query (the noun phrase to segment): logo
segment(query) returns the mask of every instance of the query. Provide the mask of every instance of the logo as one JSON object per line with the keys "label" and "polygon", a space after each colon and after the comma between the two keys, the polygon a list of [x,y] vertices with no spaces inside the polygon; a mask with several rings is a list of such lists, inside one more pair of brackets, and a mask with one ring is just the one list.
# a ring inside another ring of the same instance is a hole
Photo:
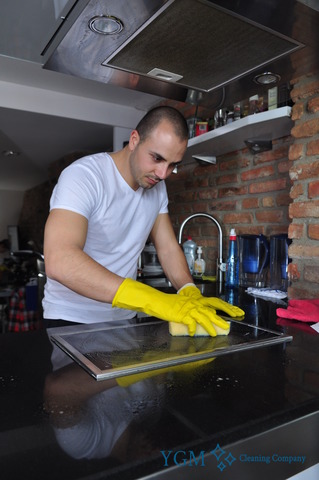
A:
{"label": "logo", "polygon": [[215,457],[217,461],[218,462],[217,467],[220,471],[223,471],[227,466],[231,466],[236,459],[231,453],[230,451],[227,455],[228,456],[223,456],[226,455],[226,451],[221,448],[219,444],[217,444],[214,450],[213,449],[210,453],[215,456]]}
{"label": "logo", "polygon": [[235,461],[248,464],[256,463],[263,464],[277,463],[275,464],[286,463],[290,464],[295,463],[305,464],[306,456],[302,455],[281,455],[277,453],[273,453],[270,455],[263,455],[259,453],[255,455],[244,453],[240,453],[237,459],[229,450],[229,452],[225,451],[218,443],[214,450],[208,451],[203,450],[196,454],[193,450],[179,450],[175,451],[171,450],[166,451],[162,449],[161,453],[163,457],[164,461],[163,467],[168,467],[172,465],[194,467],[205,467],[205,458],[206,462],[209,456],[215,457],[216,461],[216,467],[222,472],[227,468],[232,466]]}
{"label": "logo", "polygon": [[171,451],[173,450],[166,451],[162,450],[161,453],[164,458],[164,467],[168,467],[172,464],[179,466],[186,465],[190,467],[205,467],[205,455],[213,455],[216,459],[217,464],[217,468],[222,471],[227,467],[231,466],[236,459],[231,452],[228,453],[217,444],[214,450],[206,452],[203,449],[198,455],[192,450],[184,451],[186,450]]}

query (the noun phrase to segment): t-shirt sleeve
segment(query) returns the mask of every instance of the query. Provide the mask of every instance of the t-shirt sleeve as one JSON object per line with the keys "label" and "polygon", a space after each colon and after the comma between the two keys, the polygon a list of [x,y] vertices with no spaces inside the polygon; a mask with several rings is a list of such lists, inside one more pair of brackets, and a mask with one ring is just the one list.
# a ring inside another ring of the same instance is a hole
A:
{"label": "t-shirt sleeve", "polygon": [[167,213],[168,213],[168,198],[166,186],[165,182],[160,182],[159,185],[161,187],[160,192],[160,207],[159,212],[160,214]]}
{"label": "t-shirt sleeve", "polygon": [[82,215],[88,219],[95,208],[98,191],[101,187],[96,177],[94,177],[91,170],[86,165],[76,164],[72,164],[63,171],[60,176],[58,182],[53,191],[50,202],[50,210],[55,209],[65,209]]}

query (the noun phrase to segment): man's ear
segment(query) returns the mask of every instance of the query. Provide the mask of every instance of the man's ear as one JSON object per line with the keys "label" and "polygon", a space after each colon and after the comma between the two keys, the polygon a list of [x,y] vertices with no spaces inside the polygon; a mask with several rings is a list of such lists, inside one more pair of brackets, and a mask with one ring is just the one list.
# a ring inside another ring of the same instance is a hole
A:
{"label": "man's ear", "polygon": [[131,133],[129,141],[129,147],[131,151],[133,151],[139,143],[140,139],[139,132],[138,134],[137,130],[133,130]]}

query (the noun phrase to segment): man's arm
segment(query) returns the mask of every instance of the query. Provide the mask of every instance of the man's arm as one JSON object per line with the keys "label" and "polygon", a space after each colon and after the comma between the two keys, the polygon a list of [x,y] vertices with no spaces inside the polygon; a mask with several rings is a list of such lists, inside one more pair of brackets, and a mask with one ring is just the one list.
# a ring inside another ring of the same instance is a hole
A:
{"label": "man's arm", "polygon": [[108,303],[112,303],[115,294],[124,278],[114,274],[89,257],[83,250],[86,240],[88,224],[87,219],[82,215],[63,209],[53,209],[50,213],[45,227],[44,240],[44,254],[46,274],[48,277],[61,283],[72,290],[84,296],[100,301]]}
{"label": "man's arm", "polygon": [[178,290],[187,283],[193,283],[193,279],[190,273],[186,259],[181,247],[178,243],[168,214],[159,214],[151,232],[151,239],[155,246],[159,260],[166,275],[176,290]]}
{"label": "man's arm", "polygon": [[[87,233],[88,223],[84,216],[62,209],[53,209],[50,214],[45,228],[44,249],[44,256],[47,276],[63,284],[81,295],[103,302],[110,303],[115,307],[143,312],[164,320],[187,324],[190,335],[195,335],[197,322],[212,336],[216,336],[215,324],[224,329],[228,328],[228,323],[216,315],[215,310],[208,308],[195,298],[177,294],[173,295],[167,294],[129,278],[125,279],[112,273],[90,258],[83,250]],[[192,282],[192,277],[187,271],[188,267],[181,250],[175,238],[168,216],[160,215],[155,224],[152,233],[154,242],[159,254],[159,258],[166,274],[176,289]]]}

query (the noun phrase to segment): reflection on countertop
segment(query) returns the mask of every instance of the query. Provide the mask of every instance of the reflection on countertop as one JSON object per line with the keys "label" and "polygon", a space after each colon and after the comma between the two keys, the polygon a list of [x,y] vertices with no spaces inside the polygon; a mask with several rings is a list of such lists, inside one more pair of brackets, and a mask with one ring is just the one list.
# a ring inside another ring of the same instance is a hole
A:
{"label": "reflection on countertop", "polygon": [[[3,477],[9,480],[25,478],[40,479],[95,479],[100,478],[130,480],[141,478],[184,478],[239,478],[243,471],[246,478],[286,478],[319,462],[319,454],[315,448],[318,435],[318,422],[310,422],[302,438],[297,436],[284,445],[277,445],[274,453],[306,457],[304,464],[295,462],[266,465],[240,462],[238,453],[266,455],[270,447],[262,442],[255,442],[258,453],[244,441],[260,433],[308,415],[319,410],[319,363],[318,334],[308,325],[288,320],[278,325],[276,315],[276,303],[248,295],[239,289],[235,299],[246,312],[245,322],[291,335],[293,341],[258,349],[232,353],[188,369],[178,366],[153,372],[149,376],[137,378],[125,385],[113,379],[98,382],[58,347],[51,343],[45,331],[0,335],[1,392],[0,432],[1,446],[0,466]],[[227,465],[227,475],[219,470],[217,459],[210,453],[210,460],[201,466],[192,462],[192,468],[188,467],[192,455],[200,459],[204,452],[211,452],[218,446],[226,452],[223,459],[230,453],[237,459],[231,465]],[[185,455],[175,456],[183,464],[177,468],[174,463],[174,453],[184,451]],[[310,435],[314,439],[312,451],[306,438]]]}

